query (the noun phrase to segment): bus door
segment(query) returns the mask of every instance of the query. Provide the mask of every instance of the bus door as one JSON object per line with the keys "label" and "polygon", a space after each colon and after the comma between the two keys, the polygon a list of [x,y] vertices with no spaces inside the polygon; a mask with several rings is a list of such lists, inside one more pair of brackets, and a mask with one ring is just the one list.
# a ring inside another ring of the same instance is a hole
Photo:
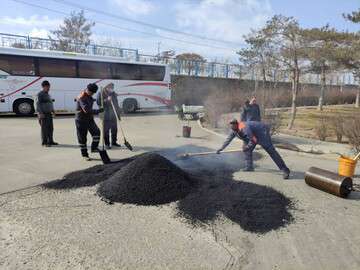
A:
{"label": "bus door", "polygon": [[3,73],[0,69],[0,112],[9,112],[10,110],[9,101],[9,97],[6,96],[9,90],[8,91],[8,86],[6,82],[6,78],[9,76],[4,72]]}
{"label": "bus door", "polygon": [[0,112],[7,112],[11,111],[9,109],[9,98],[7,97],[2,98],[2,96],[5,96],[5,92],[0,89]]}
{"label": "bus door", "polygon": [[69,92],[65,94],[65,110],[72,112],[74,112],[76,110],[77,94],[79,94],[75,91],[69,91]]}

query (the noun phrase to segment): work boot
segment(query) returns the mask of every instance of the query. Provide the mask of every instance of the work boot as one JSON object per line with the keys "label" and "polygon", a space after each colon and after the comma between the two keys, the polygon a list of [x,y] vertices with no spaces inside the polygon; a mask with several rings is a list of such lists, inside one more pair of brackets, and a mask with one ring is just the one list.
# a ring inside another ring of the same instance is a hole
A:
{"label": "work boot", "polygon": [[99,151],[99,149],[97,148],[93,148],[95,149],[91,149],[91,153],[98,153]]}
{"label": "work boot", "polygon": [[245,168],[241,171],[246,172],[253,172],[254,170],[254,168]]}
{"label": "work boot", "polygon": [[82,158],[86,161],[91,161],[91,158],[88,156],[82,156]]}
{"label": "work boot", "polygon": [[111,146],[110,145],[106,145],[105,148],[105,149],[110,150],[111,148]]}
{"label": "work boot", "polygon": [[121,147],[121,145],[115,142],[116,143],[112,143],[112,146],[117,147]]}
{"label": "work boot", "polygon": [[52,145],[59,145],[59,143],[53,141],[48,144]]}
{"label": "work boot", "polygon": [[285,169],[282,171],[283,177],[284,180],[289,179],[290,174],[290,170],[289,169]]}
{"label": "work boot", "polygon": [[51,144],[46,144],[43,146],[47,147],[51,147]]}

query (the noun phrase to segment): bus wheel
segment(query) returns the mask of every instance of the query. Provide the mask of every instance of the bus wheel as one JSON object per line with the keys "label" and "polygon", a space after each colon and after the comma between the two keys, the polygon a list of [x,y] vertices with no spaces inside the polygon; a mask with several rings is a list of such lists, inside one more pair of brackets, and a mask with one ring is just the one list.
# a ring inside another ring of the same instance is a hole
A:
{"label": "bus wheel", "polygon": [[13,107],[13,111],[18,115],[26,116],[33,115],[35,111],[33,101],[30,99],[20,99],[15,101]]}
{"label": "bus wheel", "polygon": [[138,104],[136,99],[132,98],[128,98],[123,101],[123,111],[126,113],[131,113],[135,112],[138,108]]}

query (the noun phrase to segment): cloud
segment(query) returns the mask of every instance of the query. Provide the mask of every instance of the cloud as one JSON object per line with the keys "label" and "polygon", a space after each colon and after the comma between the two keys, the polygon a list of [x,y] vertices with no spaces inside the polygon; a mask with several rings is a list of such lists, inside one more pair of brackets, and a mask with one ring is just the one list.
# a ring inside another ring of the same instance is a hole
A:
{"label": "cloud", "polygon": [[122,12],[133,17],[139,15],[146,15],[152,12],[156,9],[155,5],[149,0],[111,0],[111,2],[112,2],[118,6]]}
{"label": "cloud", "polygon": [[19,27],[36,27],[51,28],[55,28],[62,23],[62,20],[56,19],[51,19],[47,16],[31,15],[33,16],[27,17],[29,18],[21,17],[14,17],[6,16],[0,17],[0,25],[9,25]]}
{"label": "cloud", "polygon": [[227,40],[234,42],[243,42],[243,35],[248,33],[252,29],[261,27],[272,14],[272,10],[270,5],[269,0],[202,0],[200,1],[178,2],[175,8],[176,16],[176,22],[178,26],[185,31],[190,31],[194,33],[212,38]]}
{"label": "cloud", "polygon": [[29,32],[29,36],[34,37],[40,38],[44,38],[47,39],[49,37],[50,33],[49,31],[45,29],[34,28]]}

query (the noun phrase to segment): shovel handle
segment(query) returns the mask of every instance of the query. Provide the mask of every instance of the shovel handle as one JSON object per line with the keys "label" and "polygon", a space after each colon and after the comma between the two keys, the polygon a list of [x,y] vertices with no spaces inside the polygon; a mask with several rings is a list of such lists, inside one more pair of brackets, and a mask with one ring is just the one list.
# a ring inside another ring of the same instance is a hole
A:
{"label": "shovel handle", "polygon": [[[181,157],[185,157],[200,156],[214,154],[218,153],[215,151],[211,151],[209,152],[202,152],[192,153],[188,153],[180,154],[179,156]],[[221,152],[222,153],[228,153],[239,152],[243,152],[240,150],[230,150]]]}
{"label": "shovel handle", "polygon": [[358,160],[360,157],[360,152],[352,159],[354,160]]}

